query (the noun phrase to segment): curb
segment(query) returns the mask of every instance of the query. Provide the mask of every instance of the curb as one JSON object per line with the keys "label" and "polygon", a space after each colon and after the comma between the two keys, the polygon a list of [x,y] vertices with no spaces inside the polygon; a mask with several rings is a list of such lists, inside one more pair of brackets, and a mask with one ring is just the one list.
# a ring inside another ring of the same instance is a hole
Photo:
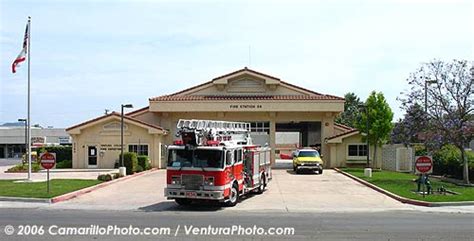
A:
{"label": "curb", "polygon": [[379,187],[364,180],[352,175],[337,168],[332,168],[336,171],[360,183],[381,193],[394,199],[403,203],[420,206],[431,207],[454,206],[465,206],[474,205],[474,201],[447,202],[429,202],[425,201],[415,200],[408,198],[402,197]]}
{"label": "curb", "polygon": [[82,189],[68,193],[56,197],[50,198],[50,202],[54,204],[55,203],[66,201],[83,195],[102,188],[116,183],[119,182],[128,180],[132,178],[140,176],[159,170],[158,168],[152,168],[152,169],[145,171],[137,173],[113,180],[106,182],[93,186]]}
{"label": "curb", "polygon": [[45,198],[32,198],[18,197],[14,197],[0,196],[0,201],[20,202],[24,202],[39,203],[51,203],[51,199]]}

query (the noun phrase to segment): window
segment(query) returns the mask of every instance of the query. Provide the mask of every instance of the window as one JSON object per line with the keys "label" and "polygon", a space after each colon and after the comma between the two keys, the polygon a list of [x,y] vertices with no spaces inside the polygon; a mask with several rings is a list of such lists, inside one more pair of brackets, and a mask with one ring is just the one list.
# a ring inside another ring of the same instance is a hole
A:
{"label": "window", "polygon": [[318,157],[320,156],[318,152],[316,151],[301,151],[299,152],[298,153],[298,157]]}
{"label": "window", "polygon": [[270,123],[268,122],[250,122],[251,132],[258,133],[265,133],[269,134],[270,130]]}
{"label": "window", "polygon": [[129,145],[128,147],[128,151],[130,152],[134,152],[138,154],[136,155],[144,155],[148,156],[148,145],[144,144],[146,145]]}
{"label": "window", "polygon": [[367,154],[367,145],[363,144],[350,144],[352,145],[348,145],[348,156],[366,156]]}
{"label": "window", "polygon": [[161,159],[164,160],[166,158],[167,154],[167,149],[166,145],[162,144],[161,145]]}
{"label": "window", "polygon": [[176,149],[170,149],[168,159],[168,167],[186,167],[209,168],[222,168],[223,164],[224,156],[223,157],[224,152],[219,150],[214,150],[198,149],[194,150]]}
{"label": "window", "polygon": [[234,150],[235,163],[236,162],[241,162],[243,157],[242,155],[242,151],[241,149],[238,149]]}

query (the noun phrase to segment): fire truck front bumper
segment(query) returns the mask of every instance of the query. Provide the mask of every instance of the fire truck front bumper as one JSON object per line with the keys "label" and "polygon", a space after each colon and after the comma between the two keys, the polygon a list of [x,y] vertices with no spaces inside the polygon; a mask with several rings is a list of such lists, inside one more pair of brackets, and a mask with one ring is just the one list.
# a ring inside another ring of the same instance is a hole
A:
{"label": "fire truck front bumper", "polygon": [[219,191],[197,190],[187,190],[171,188],[165,188],[164,193],[165,197],[168,199],[182,198],[195,199],[217,200],[224,200],[224,193],[223,191]]}

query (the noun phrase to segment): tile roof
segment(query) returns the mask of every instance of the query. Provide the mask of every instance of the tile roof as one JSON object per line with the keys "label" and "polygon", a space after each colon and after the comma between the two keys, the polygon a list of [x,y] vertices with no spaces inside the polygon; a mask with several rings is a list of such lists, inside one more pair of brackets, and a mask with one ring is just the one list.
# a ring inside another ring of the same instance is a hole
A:
{"label": "tile roof", "polygon": [[331,136],[326,138],[326,140],[329,140],[337,138],[345,135],[350,134],[357,132],[359,131],[356,129],[351,129],[353,130],[349,130],[339,134]]}
{"label": "tile roof", "polygon": [[334,123],[334,125],[341,128],[341,129],[350,130],[354,130],[355,128],[345,125],[337,123]]}
{"label": "tile roof", "polygon": [[[113,116],[120,117],[121,115],[120,113],[116,112],[112,112],[112,113],[95,118],[84,122],[73,126],[66,129],[66,131],[68,131],[85,125],[104,119],[108,117]],[[140,120],[133,118],[129,116],[124,115],[124,119],[130,120],[130,121],[138,123],[146,126],[164,131],[164,130],[162,127],[144,122]]]}
{"label": "tile roof", "polygon": [[131,112],[126,113],[125,115],[128,116],[133,116],[135,114],[149,109],[149,106],[148,106],[141,108]]}
{"label": "tile roof", "polygon": [[157,97],[151,98],[150,97],[150,101],[204,101],[227,100],[274,100],[278,101],[279,100],[342,100],[338,97],[327,95],[193,95],[187,96],[165,95]]}
{"label": "tile roof", "polygon": [[[217,77],[211,80],[195,86],[167,95],[149,98],[150,101],[180,101],[215,100],[262,100],[266,99],[273,100],[344,100],[344,98],[332,95],[328,95],[319,93],[299,86],[297,86],[281,80],[280,79],[245,67],[245,68]],[[207,85],[218,79],[227,77],[244,71],[246,71],[280,81],[280,83],[307,93],[313,94],[315,96],[295,95],[237,95],[229,96],[209,95],[205,96],[201,95],[191,96],[179,96],[179,95],[187,92]]]}

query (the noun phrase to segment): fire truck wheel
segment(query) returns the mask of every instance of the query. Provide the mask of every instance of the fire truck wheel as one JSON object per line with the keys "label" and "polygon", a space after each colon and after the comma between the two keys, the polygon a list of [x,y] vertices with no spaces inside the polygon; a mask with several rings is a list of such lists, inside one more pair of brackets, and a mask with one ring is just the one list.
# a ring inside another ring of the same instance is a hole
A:
{"label": "fire truck wheel", "polygon": [[176,198],[175,201],[177,203],[180,205],[185,206],[185,205],[189,205],[191,204],[191,200],[184,198]]}
{"label": "fire truck wheel", "polygon": [[261,185],[258,187],[257,192],[258,194],[262,194],[265,190],[266,186],[265,176],[263,174],[262,177],[260,181]]}
{"label": "fire truck wheel", "polygon": [[238,201],[239,197],[238,185],[235,182],[233,186],[232,186],[230,195],[229,199],[226,204],[227,204],[228,207],[232,207],[236,205]]}

